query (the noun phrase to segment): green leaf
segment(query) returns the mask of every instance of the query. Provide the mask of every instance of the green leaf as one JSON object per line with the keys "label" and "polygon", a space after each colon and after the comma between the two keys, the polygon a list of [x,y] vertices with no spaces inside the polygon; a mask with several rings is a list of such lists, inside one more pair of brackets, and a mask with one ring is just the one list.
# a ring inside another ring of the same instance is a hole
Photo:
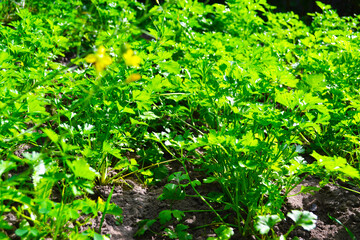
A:
{"label": "green leaf", "polygon": [[178,74],[180,73],[180,69],[181,69],[179,64],[176,62],[172,60],[164,62],[160,62],[159,64],[161,69],[163,69],[167,72],[169,73]]}
{"label": "green leaf", "polygon": [[337,219],[333,217],[329,214],[328,213],[328,217],[332,220],[344,227],[344,228],[347,232],[349,235],[351,239],[351,240],[355,240],[357,239],[355,235],[350,231],[351,230],[346,227],[348,226],[345,226],[342,222]]}
{"label": "green leaf", "polygon": [[298,98],[298,93],[297,91],[293,92],[294,91],[288,92],[284,92],[276,91],[275,94],[275,101],[290,109],[294,109],[299,103]]}
{"label": "green leaf", "polygon": [[75,220],[79,218],[80,216],[80,215],[77,210],[73,209],[69,209],[68,211],[68,215],[70,218]]}
{"label": "green leaf", "polygon": [[326,89],[327,83],[325,80],[325,78],[324,74],[315,74],[313,75],[307,75],[304,80],[308,84],[312,91],[322,91]]}
{"label": "green leaf", "polygon": [[9,230],[13,228],[5,219],[4,221],[4,216],[0,216],[0,229],[2,229]]}
{"label": "green leaf", "polygon": [[56,134],[53,130],[49,129],[42,129],[42,130],[50,139],[52,141],[56,143],[59,141],[59,135]]}
{"label": "green leaf", "polygon": [[90,165],[83,159],[79,159],[72,162],[68,161],[68,160],[66,161],[69,167],[72,171],[74,173],[75,177],[78,177],[90,180],[94,180],[97,175],[98,175],[94,169],[90,167]]}
{"label": "green leaf", "polygon": [[159,118],[159,116],[158,116],[152,112],[150,111],[146,111],[148,112],[143,112],[139,117],[144,120],[153,120]]}
{"label": "green leaf", "polygon": [[134,119],[130,117],[131,126],[132,125],[142,125],[149,126],[147,123],[138,121],[139,120]]}
{"label": "green leaf", "polygon": [[325,167],[325,169],[329,171],[330,172],[340,172],[344,174],[349,177],[360,179],[360,172],[356,169],[348,164],[346,159],[345,159],[341,157],[333,157],[323,156],[314,151],[314,152],[310,155],[316,159],[319,165]]}
{"label": "green leaf", "polygon": [[94,234],[94,238],[92,239],[97,240],[109,240],[111,239],[106,236],[102,236],[102,235],[95,232]]}
{"label": "green leaf", "polygon": [[224,201],[225,197],[225,194],[224,193],[216,192],[210,192],[207,196],[210,200],[216,202],[220,203]]}
{"label": "green leaf", "polygon": [[164,51],[160,52],[160,50],[157,54],[158,56],[157,60],[160,61],[161,61],[171,58],[172,54],[171,52]]}
{"label": "green leaf", "polygon": [[164,231],[169,238],[172,239],[177,239],[178,237],[177,233],[174,231],[168,228],[165,228]]}
{"label": "green leaf", "polygon": [[145,176],[149,176],[148,177],[153,175],[153,172],[151,170],[147,169],[148,170],[142,170],[140,173]]}
{"label": "green leaf", "polygon": [[131,114],[135,114],[135,112],[132,108],[124,107],[122,110],[122,112]]}
{"label": "green leaf", "polygon": [[218,178],[212,177],[211,176],[206,178],[202,181],[205,183],[210,183],[218,181]]}
{"label": "green leaf", "polygon": [[20,192],[17,190],[7,189],[7,190],[2,192],[0,195],[0,199],[1,201],[6,200],[11,200],[20,203],[24,205],[28,205],[28,206],[32,205],[32,199],[29,197],[24,195]]}
{"label": "green leaf", "polygon": [[292,212],[287,214],[287,216],[291,218],[295,223],[297,226],[301,226],[302,227],[306,230],[309,231],[315,228],[316,227],[316,223],[317,217],[316,215],[308,211],[303,211],[293,210]]}
{"label": "green leaf", "polygon": [[25,237],[29,232],[29,230],[27,229],[18,228],[20,229],[16,229],[15,234],[20,237]]}
{"label": "green leaf", "polygon": [[231,238],[234,234],[233,228],[230,227],[225,225],[222,225],[216,229],[215,230],[216,235],[217,233],[217,238],[214,239],[218,240],[227,240]]}
{"label": "green leaf", "polygon": [[198,180],[196,179],[190,182],[190,184],[194,187],[202,185],[200,184],[202,183]]}
{"label": "green leaf", "polygon": [[192,235],[187,232],[183,231],[189,228],[189,226],[182,224],[178,224],[175,229],[176,233],[177,233],[178,237],[179,240],[190,240],[192,239]]}
{"label": "green leaf", "polygon": [[55,162],[46,163],[41,159],[34,167],[33,175],[32,176],[37,198],[41,199],[45,199],[49,197],[52,192],[52,188],[55,182],[54,178],[46,177],[43,176],[48,175],[54,173],[54,167],[52,166]]}
{"label": "green leaf", "polygon": [[103,144],[103,149],[104,153],[108,153],[112,155],[117,158],[121,159],[122,157],[120,150],[116,148],[113,148],[110,143],[107,142],[109,141],[104,141]]}
{"label": "green leaf", "polygon": [[91,234],[87,232],[86,233],[84,232],[80,233],[72,232],[68,235],[70,237],[67,239],[72,240],[89,240],[89,237],[87,237]]}
{"label": "green leaf", "polygon": [[46,111],[45,106],[45,105],[49,103],[43,98],[42,97],[37,95],[29,94],[27,98],[28,104],[28,112],[31,114],[38,114],[51,115]]}
{"label": "green leaf", "polygon": [[5,233],[1,232],[0,233],[0,239],[5,240],[10,240],[10,239]]}
{"label": "green leaf", "polygon": [[242,145],[248,147],[256,147],[258,145],[258,141],[254,136],[253,132],[252,131],[248,131],[242,138],[241,141]]}
{"label": "green leaf", "polygon": [[11,57],[7,52],[3,51],[1,52],[0,53],[0,63],[2,63],[6,61],[8,61],[12,58]]}
{"label": "green leaf", "polygon": [[151,97],[151,93],[145,91],[135,90],[133,92],[133,100],[136,101],[140,101],[145,102],[149,101]]}
{"label": "green leaf", "polygon": [[143,235],[146,231],[150,229],[150,227],[157,221],[154,219],[146,219],[139,222],[140,227],[139,228],[135,234],[135,236],[139,236]]}
{"label": "green leaf", "polygon": [[122,208],[121,208],[117,205],[113,203],[111,203],[108,207],[107,211],[105,212],[108,214],[110,214],[116,216],[122,216],[123,212]]}
{"label": "green leaf", "polygon": [[185,198],[185,194],[184,190],[181,189],[181,187],[175,184],[171,183],[167,184],[166,184],[163,189],[163,192],[159,197],[160,200],[166,200],[164,199],[175,200],[182,200]]}
{"label": "green leaf", "polygon": [[298,79],[295,78],[294,75],[293,75],[289,73],[284,72],[280,77],[279,82],[282,84],[292,88],[295,88],[298,82]]}
{"label": "green leaf", "polygon": [[39,202],[36,203],[39,204],[39,212],[43,214],[47,214],[53,209],[55,205],[54,204],[51,200],[48,199],[44,199]]}
{"label": "green leaf", "polygon": [[360,174],[358,169],[357,171],[357,169],[353,167],[348,164],[347,165],[339,169],[339,171],[352,178],[355,178],[360,179]]}
{"label": "green leaf", "polygon": [[178,183],[180,183],[184,180],[189,180],[189,176],[187,174],[183,174],[180,170],[179,172],[176,172],[172,174],[168,177],[168,181],[170,181],[174,180]]}
{"label": "green leaf", "polygon": [[312,186],[301,186],[301,189],[299,193],[298,194],[302,193],[305,194],[309,193],[313,195],[320,190],[321,190],[321,188]]}
{"label": "green leaf", "polygon": [[185,217],[185,213],[183,211],[177,210],[173,210],[172,213],[173,215],[176,219],[178,221],[182,220],[183,217]]}
{"label": "green leaf", "polygon": [[159,215],[159,220],[161,224],[164,224],[170,221],[172,217],[172,211],[170,210],[164,210],[160,212]]}
{"label": "green leaf", "polygon": [[32,153],[24,152],[23,155],[26,159],[32,161],[30,162],[35,162],[41,159],[41,154],[37,152],[35,152],[33,151]]}
{"label": "green leaf", "polygon": [[159,37],[158,32],[154,29],[151,28],[147,30],[150,31],[146,34],[148,35],[155,39],[158,39]]}
{"label": "green leaf", "polygon": [[254,226],[257,231],[261,234],[267,234],[272,227],[276,225],[275,224],[281,221],[281,218],[277,215],[267,215],[265,216],[258,216],[258,218]]}
{"label": "green leaf", "polygon": [[316,3],[323,11],[331,9],[331,5],[327,5],[323,3],[320,1],[316,1]]}
{"label": "green leaf", "polygon": [[36,229],[32,228],[29,232],[30,236],[33,237],[37,237],[39,235],[39,231]]}
{"label": "green leaf", "polygon": [[150,110],[152,103],[153,103],[151,99],[151,93],[146,91],[134,90],[133,93],[133,99],[137,104],[137,108],[138,106],[139,110],[145,109],[146,110]]}
{"label": "green leaf", "polygon": [[0,162],[0,178],[2,174],[11,170],[12,169],[16,168],[16,163],[10,161],[6,161],[2,160]]}

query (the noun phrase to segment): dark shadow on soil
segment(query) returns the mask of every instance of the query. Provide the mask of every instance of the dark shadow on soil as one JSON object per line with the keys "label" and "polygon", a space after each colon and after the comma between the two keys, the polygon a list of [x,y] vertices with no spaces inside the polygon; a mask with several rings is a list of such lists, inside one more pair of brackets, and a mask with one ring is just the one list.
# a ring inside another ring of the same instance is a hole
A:
{"label": "dark shadow on soil", "polygon": [[[306,231],[300,227],[296,229],[291,233],[290,237],[296,236],[304,240],[323,240],[327,239],[338,240],[353,240],[346,231],[344,227],[329,218],[328,214],[337,219],[342,223],[355,235],[356,239],[360,239],[360,194],[349,191],[337,186],[328,184],[319,191],[313,194],[300,194],[296,196],[289,197],[285,208],[287,213],[288,212],[295,209],[313,212],[318,218],[316,225],[316,228],[310,231]],[[294,189],[290,194],[291,195],[298,193],[302,186],[308,186],[319,187],[320,180],[313,177],[312,176]],[[277,232],[285,233],[289,228],[292,223],[289,218],[287,222],[280,224],[277,228]],[[360,189],[353,188],[356,192]]]}
{"label": "dark shadow on soil", "polygon": [[[112,202],[116,204],[123,209],[123,223],[119,225],[113,216],[106,216],[102,230],[102,234],[110,234],[112,239],[123,239],[129,240],[133,239],[152,240],[171,239],[164,235],[163,227],[157,221],[150,229],[158,234],[155,235],[149,231],[142,236],[134,237],[134,235],[138,229],[140,221],[146,219],[156,219],[161,211],[166,210],[179,210],[185,212],[185,216],[180,222],[174,221],[165,226],[173,230],[179,222],[190,227],[186,230],[193,236],[193,239],[206,239],[217,235],[213,232],[219,225],[210,225],[216,220],[216,216],[202,200],[198,197],[191,197],[187,196],[184,200],[166,200],[162,201],[157,199],[163,191],[163,186],[167,183],[165,180],[160,184],[156,186],[152,186],[148,188],[138,183],[134,180],[127,180],[127,183],[133,187],[129,190],[128,187],[116,186],[112,198]],[[200,194],[206,194],[213,191],[221,192],[220,186],[216,183],[204,184],[196,187]],[[99,186],[95,188],[97,192],[103,199],[107,198],[111,190],[111,186]],[[191,170],[190,176],[192,180],[198,180],[202,182],[203,173]],[[184,171],[181,165],[176,163],[171,166],[170,172]],[[218,212],[222,217],[228,214],[228,221],[233,212],[226,211]],[[189,185],[185,192],[189,195],[196,195]],[[211,203],[212,207],[217,210],[221,210],[222,206]],[[241,239],[238,235],[235,239]]]}

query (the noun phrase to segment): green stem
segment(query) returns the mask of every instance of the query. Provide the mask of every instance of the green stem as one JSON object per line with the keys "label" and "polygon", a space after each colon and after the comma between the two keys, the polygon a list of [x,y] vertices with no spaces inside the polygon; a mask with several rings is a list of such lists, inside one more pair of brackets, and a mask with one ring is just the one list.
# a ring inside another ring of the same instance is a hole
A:
{"label": "green stem", "polygon": [[295,225],[291,225],[290,229],[289,230],[284,236],[285,240],[287,237],[296,227]]}
{"label": "green stem", "polygon": [[120,177],[119,176],[123,173],[121,172],[119,173],[109,179],[105,182],[106,184],[111,182],[113,180],[119,177],[120,178],[126,178],[126,177],[141,171],[157,166],[159,166],[159,165],[175,161],[178,159],[169,159],[171,160],[167,160],[159,163],[155,163],[148,166],[134,171],[124,175]]}
{"label": "green stem", "polygon": [[339,185],[335,183],[333,183],[335,186],[340,187],[346,190],[356,193],[356,194],[360,194],[360,192],[346,187]]}
{"label": "green stem", "polygon": [[60,204],[60,209],[59,207],[58,213],[56,219],[56,227],[54,235],[54,238],[52,239],[56,240],[58,236],[58,234],[60,227],[62,224],[62,214],[64,205],[65,191],[66,187],[63,187],[62,192],[62,196],[61,194],[62,198]]}
{"label": "green stem", "polygon": [[220,220],[220,221],[224,223],[224,221],[221,217],[215,210],[207,200],[198,192],[194,186],[194,184],[192,184],[192,179],[191,181],[190,176],[187,170],[187,168],[184,162],[184,161],[181,160],[174,155],[160,140],[159,142],[167,152],[180,162],[183,165],[185,172],[189,177],[189,181],[190,185],[195,192],[204,203],[211,209]]}
{"label": "green stem", "polygon": [[191,180],[185,164],[184,162],[180,161],[182,164],[186,173],[189,177],[189,179],[190,185],[195,192],[204,203],[212,210],[222,223],[224,223],[224,221],[221,217],[217,212],[205,198],[198,192],[192,183],[192,181]]}
{"label": "green stem", "polygon": [[[287,186],[286,187],[287,191],[286,189],[285,195],[286,197],[290,197],[291,196],[287,196],[292,190],[307,178],[310,174],[306,174],[305,176],[300,179],[297,183],[288,188],[288,185],[291,185],[291,181],[289,181]],[[296,195],[291,195],[294,196]]]}
{"label": "green stem", "polygon": [[19,211],[13,206],[12,205],[11,210],[12,210],[22,217],[23,218],[28,220],[29,221],[34,222],[34,224],[39,225],[40,225],[40,222],[36,220],[32,219]]}
{"label": "green stem", "polygon": [[105,217],[108,207],[110,203],[110,202],[114,189],[115,186],[113,186],[111,191],[107,199],[104,209],[100,224],[99,228],[98,233],[101,234],[101,230]]}

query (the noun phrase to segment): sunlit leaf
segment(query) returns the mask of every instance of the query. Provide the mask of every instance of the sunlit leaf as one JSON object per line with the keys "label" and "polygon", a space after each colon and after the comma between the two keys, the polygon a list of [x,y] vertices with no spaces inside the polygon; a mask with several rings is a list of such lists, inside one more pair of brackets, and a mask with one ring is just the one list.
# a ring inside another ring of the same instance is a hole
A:
{"label": "sunlit leaf", "polygon": [[275,224],[281,221],[281,218],[277,215],[267,215],[265,216],[258,216],[258,218],[254,226],[257,231],[261,234],[267,234],[271,228],[275,226]]}
{"label": "sunlit leaf", "polygon": [[316,227],[316,223],[317,217],[316,215],[308,211],[304,211],[292,210],[292,212],[288,213],[287,216],[291,218],[295,223],[297,225],[302,227],[306,230],[309,231],[315,228]]}
{"label": "sunlit leaf", "polygon": [[92,168],[90,166],[84,159],[79,159],[71,162],[69,161],[66,162],[76,177],[78,177],[90,180],[94,180],[97,175],[96,171]]}

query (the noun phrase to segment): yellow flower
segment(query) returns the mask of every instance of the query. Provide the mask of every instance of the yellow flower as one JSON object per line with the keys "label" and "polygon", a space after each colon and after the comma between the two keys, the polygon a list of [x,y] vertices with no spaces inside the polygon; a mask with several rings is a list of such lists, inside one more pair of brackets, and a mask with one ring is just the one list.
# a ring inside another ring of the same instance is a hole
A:
{"label": "yellow flower", "polygon": [[141,75],[137,73],[133,73],[135,74],[132,74],[127,78],[125,82],[128,83],[130,83],[141,79]]}
{"label": "yellow flower", "polygon": [[103,204],[104,203],[102,199],[103,198],[98,197],[98,202],[99,204]]}
{"label": "yellow flower", "polygon": [[97,72],[102,72],[106,67],[112,63],[112,60],[110,56],[106,55],[106,50],[104,46],[100,46],[97,51],[96,54],[90,54],[85,58],[86,62],[91,63],[95,63],[95,68]]}
{"label": "yellow flower", "polygon": [[139,67],[140,61],[141,63],[141,58],[138,56],[134,55],[133,49],[132,51],[130,48],[128,48],[123,55],[124,61],[125,59],[125,64],[129,66]]}

